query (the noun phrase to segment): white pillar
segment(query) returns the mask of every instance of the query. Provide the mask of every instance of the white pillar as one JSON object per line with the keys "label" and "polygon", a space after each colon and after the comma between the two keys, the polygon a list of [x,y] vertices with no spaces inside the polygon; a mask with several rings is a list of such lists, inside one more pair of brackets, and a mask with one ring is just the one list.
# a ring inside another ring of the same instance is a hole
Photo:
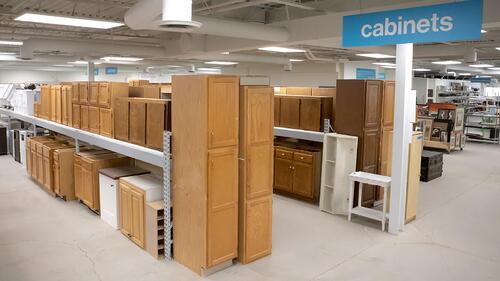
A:
{"label": "white pillar", "polygon": [[90,61],[89,61],[87,66],[88,78],[88,82],[94,82],[95,80],[95,66],[94,62]]}
{"label": "white pillar", "polygon": [[409,144],[411,140],[412,129],[408,112],[411,106],[417,106],[413,104],[410,94],[411,90],[412,78],[413,44],[398,44],[396,56],[396,77],[395,81],[396,85],[395,100],[394,125],[392,162],[392,183],[390,192],[391,198],[389,220],[389,233],[396,234],[404,228],[407,181],[409,150]]}

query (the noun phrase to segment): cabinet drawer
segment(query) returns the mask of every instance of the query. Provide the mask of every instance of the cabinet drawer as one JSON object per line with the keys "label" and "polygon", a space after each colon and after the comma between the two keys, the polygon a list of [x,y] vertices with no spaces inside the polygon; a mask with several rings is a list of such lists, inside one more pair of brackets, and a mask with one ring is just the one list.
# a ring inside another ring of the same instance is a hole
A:
{"label": "cabinet drawer", "polygon": [[300,161],[306,163],[312,163],[313,161],[313,155],[305,153],[294,152],[294,160],[296,161]]}
{"label": "cabinet drawer", "polygon": [[278,158],[287,159],[291,160],[293,157],[293,152],[291,151],[286,150],[282,149],[276,149],[276,157]]}

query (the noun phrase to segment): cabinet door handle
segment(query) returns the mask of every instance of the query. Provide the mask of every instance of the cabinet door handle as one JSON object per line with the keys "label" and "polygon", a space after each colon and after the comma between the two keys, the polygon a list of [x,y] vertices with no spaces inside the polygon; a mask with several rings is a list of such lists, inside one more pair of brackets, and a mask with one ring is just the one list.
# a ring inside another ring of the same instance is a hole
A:
{"label": "cabinet door handle", "polygon": [[300,157],[301,160],[304,160],[304,157]]}
{"label": "cabinet door handle", "polygon": [[289,166],[289,169],[292,169],[292,166]]}
{"label": "cabinet door handle", "polygon": [[293,169],[291,170],[295,170],[295,167],[293,165],[291,168]]}

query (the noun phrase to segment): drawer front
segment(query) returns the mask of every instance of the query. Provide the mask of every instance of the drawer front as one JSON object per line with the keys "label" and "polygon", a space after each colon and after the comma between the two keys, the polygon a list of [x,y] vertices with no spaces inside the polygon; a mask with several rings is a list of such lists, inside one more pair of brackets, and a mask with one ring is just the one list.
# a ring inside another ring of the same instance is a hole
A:
{"label": "drawer front", "polygon": [[313,155],[311,154],[306,153],[294,152],[294,160],[306,163],[313,163]]}
{"label": "drawer front", "polygon": [[276,148],[276,157],[278,158],[285,159],[289,159],[289,160],[293,159],[293,152],[291,151]]}

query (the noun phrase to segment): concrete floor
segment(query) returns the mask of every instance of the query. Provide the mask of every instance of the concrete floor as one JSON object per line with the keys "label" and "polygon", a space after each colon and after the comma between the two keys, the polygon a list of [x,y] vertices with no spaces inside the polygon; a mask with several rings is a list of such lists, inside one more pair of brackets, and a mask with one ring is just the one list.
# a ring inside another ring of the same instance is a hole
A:
{"label": "concrete floor", "polygon": [[[492,145],[470,143],[464,151],[445,155],[445,173],[442,178],[421,185],[420,206],[417,220],[409,225],[404,233],[396,236],[381,232],[376,224],[358,219],[355,223],[348,223],[345,218],[322,213],[314,206],[275,195],[273,225],[273,255],[246,266],[237,265],[207,277],[206,280],[225,280],[229,281],[258,280],[270,281],[275,280],[293,281],[312,280],[454,280],[499,280],[500,272],[500,166],[500,147]],[[203,280],[176,262],[156,261],[118,232],[113,230],[85,207],[75,202],[66,203],[50,196],[36,185],[25,175],[25,171],[9,157],[3,155],[0,159],[0,281],[47,280],[53,281],[102,280],[138,281],[167,280]]]}

